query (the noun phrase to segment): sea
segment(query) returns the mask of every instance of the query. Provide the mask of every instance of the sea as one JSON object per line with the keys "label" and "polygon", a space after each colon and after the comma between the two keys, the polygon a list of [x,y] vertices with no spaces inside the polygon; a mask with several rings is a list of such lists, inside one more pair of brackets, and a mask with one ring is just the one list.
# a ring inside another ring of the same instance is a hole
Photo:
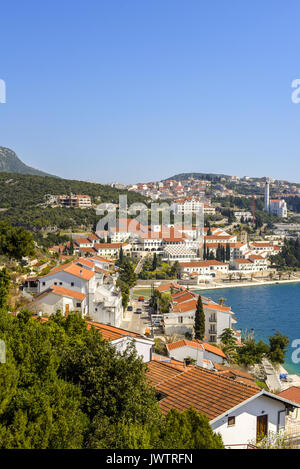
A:
{"label": "sea", "polygon": [[300,283],[288,283],[284,284],[277,284],[243,287],[203,290],[197,292],[203,295],[210,297],[217,302],[221,298],[226,298],[225,305],[230,306],[235,315],[237,322],[235,328],[242,331],[242,333],[253,332],[256,339],[262,339],[268,343],[268,337],[273,335],[278,331],[285,335],[290,339],[290,343],[286,356],[286,361],[283,365],[289,374],[296,374],[300,375]]}

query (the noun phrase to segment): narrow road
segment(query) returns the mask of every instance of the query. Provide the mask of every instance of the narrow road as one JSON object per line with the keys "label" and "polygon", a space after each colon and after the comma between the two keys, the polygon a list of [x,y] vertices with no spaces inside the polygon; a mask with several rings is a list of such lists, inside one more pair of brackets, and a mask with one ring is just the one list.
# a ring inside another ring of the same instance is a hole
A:
{"label": "narrow road", "polygon": [[147,255],[141,258],[136,266],[135,271],[136,274],[138,275],[141,271],[143,267],[145,261],[149,255],[148,253]]}
{"label": "narrow road", "polygon": [[277,392],[282,390],[282,388],[280,380],[278,376],[278,374],[272,364],[265,358],[263,358],[262,363],[262,365],[267,376],[266,383],[270,391],[274,392],[278,391]]}

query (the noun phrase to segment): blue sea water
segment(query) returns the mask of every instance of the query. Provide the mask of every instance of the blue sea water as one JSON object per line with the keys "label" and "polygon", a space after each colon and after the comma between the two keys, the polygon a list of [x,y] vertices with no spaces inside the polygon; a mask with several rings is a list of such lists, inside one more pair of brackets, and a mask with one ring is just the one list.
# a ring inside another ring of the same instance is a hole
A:
{"label": "blue sea water", "polygon": [[[290,374],[300,374],[300,363],[296,363],[292,356],[293,352],[300,361],[300,283],[289,283],[287,284],[278,284],[258,286],[217,289],[213,290],[201,290],[201,294],[210,297],[217,302],[221,297],[226,298],[225,304],[230,307],[235,314],[237,320],[236,329],[249,332],[254,329],[255,338],[268,342],[268,337],[279,331],[289,337],[290,343],[284,366]],[[299,343],[296,347],[292,347],[292,342],[298,339]]]}

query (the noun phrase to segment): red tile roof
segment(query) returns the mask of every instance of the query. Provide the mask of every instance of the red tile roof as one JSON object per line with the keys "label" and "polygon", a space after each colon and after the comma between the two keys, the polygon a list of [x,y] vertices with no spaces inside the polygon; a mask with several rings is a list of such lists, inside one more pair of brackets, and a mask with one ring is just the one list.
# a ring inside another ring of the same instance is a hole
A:
{"label": "red tile roof", "polygon": [[294,386],[291,387],[283,391],[278,394],[279,396],[296,403],[299,404],[300,404],[300,387]]}
{"label": "red tile roof", "polygon": [[[261,392],[257,387],[247,385],[219,375],[217,373],[195,366],[175,375],[173,368],[173,376],[168,376],[162,370],[153,383],[157,391],[166,396],[161,399],[159,403],[161,410],[164,414],[168,413],[170,409],[174,408],[180,411],[186,410],[192,406],[200,413],[204,413],[211,420],[221,415],[229,410]],[[167,367],[168,365],[155,362],[159,365]]]}
{"label": "red tile roof", "polygon": [[109,325],[101,323],[90,321],[86,321],[88,325],[89,328],[94,327],[97,331],[101,333],[102,337],[106,340],[111,341],[118,339],[122,337],[126,337],[131,336],[129,337],[143,338],[143,336],[137,333],[129,331]]}
{"label": "red tile roof", "polygon": [[[180,262],[180,265],[183,267],[197,267],[216,266],[225,266],[226,264],[222,262],[215,260],[207,260],[203,261],[199,261],[185,262]],[[210,246],[209,244],[208,247]]]}
{"label": "red tile roof", "polygon": [[220,356],[225,359],[227,358],[223,351],[217,347],[212,345],[194,340],[191,341],[189,340],[184,339],[170,344],[167,344],[167,348],[169,351],[180,348],[186,346],[199,349],[201,350],[205,350],[216,355]]}
{"label": "red tile roof", "polygon": [[[86,294],[73,290],[65,288],[60,286],[53,285],[48,289],[54,292],[53,293],[63,296],[65,296],[77,299],[82,301],[83,300],[86,298]],[[44,293],[46,292],[41,292]]]}

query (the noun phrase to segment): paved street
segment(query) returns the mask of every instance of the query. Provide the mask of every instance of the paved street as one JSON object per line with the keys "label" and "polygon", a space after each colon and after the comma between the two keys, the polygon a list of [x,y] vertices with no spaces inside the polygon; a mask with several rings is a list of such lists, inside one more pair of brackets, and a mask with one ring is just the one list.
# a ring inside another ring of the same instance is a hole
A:
{"label": "paved street", "polygon": [[[150,308],[142,302],[140,302],[131,297],[130,305],[133,306],[133,311],[126,311],[124,319],[121,324],[121,328],[142,334],[144,334],[146,328],[150,328],[151,324],[150,317]],[[142,308],[142,314],[136,314],[135,312],[137,308]]]}

